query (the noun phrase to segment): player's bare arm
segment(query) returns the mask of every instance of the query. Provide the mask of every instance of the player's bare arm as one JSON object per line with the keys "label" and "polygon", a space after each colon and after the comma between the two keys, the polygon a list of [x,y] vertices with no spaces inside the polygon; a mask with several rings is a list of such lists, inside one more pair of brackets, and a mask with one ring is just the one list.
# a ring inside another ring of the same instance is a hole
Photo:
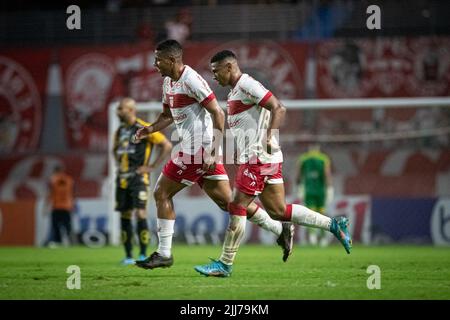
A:
{"label": "player's bare arm", "polygon": [[[224,126],[225,116],[223,111],[220,107],[216,99],[212,99],[204,108],[211,114],[213,125],[215,132],[220,132],[222,135],[224,131]],[[210,151],[211,157],[208,162],[206,160],[203,166],[203,170],[208,171],[214,169],[215,164],[216,160],[216,151],[220,146],[222,142],[218,137],[214,137],[213,144]]]}
{"label": "player's bare arm", "polygon": [[267,130],[266,140],[268,153],[272,153],[275,151],[279,150],[279,146],[272,146],[272,142],[271,142],[273,130],[279,129],[284,119],[286,113],[286,109],[281,103],[275,96],[271,96],[263,107],[271,112],[271,118],[269,126]]}
{"label": "player's bare arm", "polygon": [[113,147],[112,150],[113,156],[116,161],[119,161],[119,158],[117,152],[119,146],[118,139],[118,131],[116,131],[114,135],[113,143]]}
{"label": "player's bare arm", "polygon": [[146,137],[150,134],[154,132],[160,131],[169,126],[169,125],[173,123],[173,119],[172,115],[168,106],[164,106],[163,112],[159,115],[156,121],[149,126],[141,128],[136,132],[135,137],[134,137],[136,142]]}
{"label": "player's bare arm", "polygon": [[167,139],[155,146],[159,149],[157,158],[155,159],[153,163],[139,167],[136,172],[139,174],[148,173],[152,172],[155,168],[158,168],[161,163],[169,156],[172,149],[172,143],[168,140]]}

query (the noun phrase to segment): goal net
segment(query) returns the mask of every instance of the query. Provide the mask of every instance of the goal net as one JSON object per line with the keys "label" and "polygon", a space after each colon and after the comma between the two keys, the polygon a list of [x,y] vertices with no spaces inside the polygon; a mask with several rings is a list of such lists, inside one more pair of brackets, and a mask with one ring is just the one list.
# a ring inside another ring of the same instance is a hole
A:
{"label": "goal net", "polygon": [[[450,172],[450,97],[445,97],[425,98],[353,99],[321,100],[282,100],[288,114],[280,131],[280,140],[284,156],[283,172],[287,196],[294,202],[297,198],[295,180],[298,155],[307,150],[309,143],[319,144],[324,151],[329,154],[332,161],[333,181],[336,197],[352,194],[362,195],[413,196],[437,196],[450,194]],[[113,135],[119,124],[116,114],[117,103],[112,103],[109,107],[109,188],[109,231],[111,243],[118,244],[120,231],[119,214],[114,211],[115,179],[116,165],[111,151]],[[149,122],[153,122],[162,110],[161,102],[137,103],[138,117]],[[185,195],[193,198],[202,194],[198,188],[186,188]],[[151,176],[151,191],[161,170],[160,169]],[[173,124],[163,132],[170,138],[174,130]],[[230,179],[232,183],[233,169],[230,169]],[[220,106],[226,106],[225,102],[220,102]],[[156,212],[151,212],[149,216],[154,216]]]}

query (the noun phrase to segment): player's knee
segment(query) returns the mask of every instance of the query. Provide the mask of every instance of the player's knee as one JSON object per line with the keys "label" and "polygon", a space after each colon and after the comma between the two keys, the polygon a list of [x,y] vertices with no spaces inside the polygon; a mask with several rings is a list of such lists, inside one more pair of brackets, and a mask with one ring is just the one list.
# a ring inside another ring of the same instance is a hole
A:
{"label": "player's knee", "polygon": [[272,219],[279,220],[283,220],[285,216],[286,207],[285,205],[283,206],[280,205],[280,206],[275,207],[267,209],[266,207],[266,209],[269,215]]}
{"label": "player's knee", "polygon": [[136,209],[136,217],[139,219],[146,219],[147,217],[147,211],[144,209]]}
{"label": "player's knee", "polygon": [[221,200],[216,200],[215,202],[219,207],[221,210],[226,211],[228,210],[228,202]]}
{"label": "player's knee", "polygon": [[169,195],[165,190],[160,187],[157,187],[154,191],[153,193],[155,201],[159,202],[162,201],[166,201],[170,199]]}
{"label": "player's knee", "polygon": [[121,218],[124,219],[128,219],[128,220],[132,218],[132,211],[130,210],[126,210],[128,211],[122,211],[121,214]]}

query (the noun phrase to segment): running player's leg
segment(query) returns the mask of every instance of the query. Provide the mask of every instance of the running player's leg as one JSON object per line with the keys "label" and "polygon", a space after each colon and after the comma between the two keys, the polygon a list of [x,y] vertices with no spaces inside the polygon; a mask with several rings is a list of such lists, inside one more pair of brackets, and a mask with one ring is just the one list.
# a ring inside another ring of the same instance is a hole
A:
{"label": "running player's leg", "polygon": [[[277,239],[277,244],[282,248],[283,254],[282,259],[286,262],[292,250],[293,244],[293,237],[294,229],[292,223],[282,223],[279,221],[272,219],[264,209],[260,207],[253,201],[246,206],[247,219],[253,223],[270,232],[276,235]],[[227,204],[231,202],[231,188],[228,181],[219,181],[203,179],[204,190],[215,203],[223,210],[228,212]],[[235,220],[239,218],[234,217]]]}
{"label": "running player's leg", "polygon": [[332,219],[315,211],[311,210],[304,206],[296,204],[290,204],[286,205],[285,198],[284,184],[267,184],[259,197],[267,212],[275,219],[285,221],[291,221],[296,224],[309,227],[313,227],[323,229],[333,233],[343,245],[348,254],[350,253],[351,245],[351,238],[349,232],[347,231],[348,221],[346,218],[340,219]]}
{"label": "running player's leg", "polygon": [[[209,197],[224,211],[228,211],[228,205],[232,200],[232,191],[228,180],[217,180],[203,179],[202,184],[202,188]],[[264,229],[273,233],[278,237],[279,237],[282,232],[282,225],[279,221],[271,219],[265,210],[252,201],[247,207],[247,219]]]}
{"label": "running player's leg", "polygon": [[232,267],[236,254],[245,231],[247,208],[254,199],[255,196],[251,195],[247,195],[238,191],[237,190],[233,201],[228,204],[228,209],[230,216],[229,223],[225,235],[222,253],[218,261],[214,260],[209,264],[196,266],[194,269],[200,273],[207,276],[213,276],[226,277],[231,275]]}
{"label": "running player's leg", "polygon": [[153,253],[145,260],[136,262],[137,266],[147,269],[151,269],[159,267],[170,267],[173,263],[173,258],[171,252],[173,232],[174,234],[175,215],[172,197],[188,185],[170,179],[163,174],[161,174],[156,184],[154,192],[154,196],[157,209],[157,222],[158,238],[159,242],[157,251]]}

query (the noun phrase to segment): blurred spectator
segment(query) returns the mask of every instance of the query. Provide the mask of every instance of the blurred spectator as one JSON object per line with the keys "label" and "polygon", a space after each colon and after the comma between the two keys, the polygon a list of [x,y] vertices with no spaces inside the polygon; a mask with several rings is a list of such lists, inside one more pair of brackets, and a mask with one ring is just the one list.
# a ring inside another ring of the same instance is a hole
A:
{"label": "blurred spectator", "polygon": [[67,237],[67,242],[71,243],[73,238],[72,234],[71,213],[73,209],[74,201],[74,185],[73,178],[65,172],[63,166],[56,166],[54,172],[50,178],[49,187],[49,202],[51,206],[51,223],[52,237],[49,243],[49,247],[55,247],[63,243],[63,236],[61,232],[63,228]]}
{"label": "blurred spectator", "polygon": [[167,21],[165,25],[168,39],[173,39],[177,41],[182,44],[190,38],[191,34],[192,16],[189,8],[184,8],[179,11],[176,16],[175,20],[171,20]]}

